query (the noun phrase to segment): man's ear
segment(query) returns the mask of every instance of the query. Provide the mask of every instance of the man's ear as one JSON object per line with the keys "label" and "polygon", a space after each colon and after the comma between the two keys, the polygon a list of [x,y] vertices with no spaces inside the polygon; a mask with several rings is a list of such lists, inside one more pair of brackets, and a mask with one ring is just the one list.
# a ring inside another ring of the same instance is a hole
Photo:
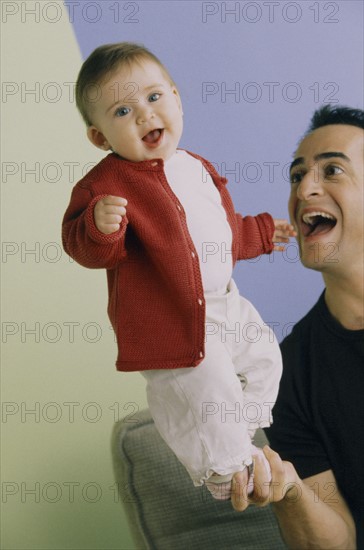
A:
{"label": "man's ear", "polygon": [[105,136],[94,126],[92,125],[87,128],[87,135],[92,144],[101,149],[106,151],[111,149],[110,143],[106,140]]}

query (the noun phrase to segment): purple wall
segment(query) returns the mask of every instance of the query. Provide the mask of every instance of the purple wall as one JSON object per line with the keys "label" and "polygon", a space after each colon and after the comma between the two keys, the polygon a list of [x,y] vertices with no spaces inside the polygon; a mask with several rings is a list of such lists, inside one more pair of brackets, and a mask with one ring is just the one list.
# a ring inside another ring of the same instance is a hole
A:
{"label": "purple wall", "polygon": [[[228,177],[230,190],[237,210],[244,214],[254,214],[267,210],[277,217],[286,217],[289,186],[285,169],[314,109],[322,103],[339,103],[363,108],[363,4],[361,0],[328,2],[307,0],[298,2],[274,1],[237,2],[163,1],[65,1],[84,58],[99,44],[124,40],[142,42],[161,58],[170,71],[179,87],[184,106],[185,128],[181,146],[199,153],[217,164],[219,171]],[[234,275],[241,292],[254,303],[266,321],[277,322],[276,333],[280,340],[290,324],[298,320],[315,301],[323,286],[320,274],[304,269],[297,258],[297,246],[292,243],[286,253],[263,257],[256,261],[239,263]]]}

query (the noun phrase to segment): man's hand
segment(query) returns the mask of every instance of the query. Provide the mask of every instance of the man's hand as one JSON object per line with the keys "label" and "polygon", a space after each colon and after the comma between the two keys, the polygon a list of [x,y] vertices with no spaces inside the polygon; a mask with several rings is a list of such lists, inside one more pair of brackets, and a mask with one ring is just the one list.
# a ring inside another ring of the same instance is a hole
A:
{"label": "man's hand", "polygon": [[127,200],[121,197],[113,196],[109,195],[109,196],[104,197],[97,202],[94,209],[94,217],[96,226],[99,231],[105,234],[110,234],[119,230],[122,219],[126,214],[126,210]]}
{"label": "man's hand", "polygon": [[244,511],[251,503],[261,507],[273,502],[274,512],[278,520],[282,536],[288,547],[303,550],[310,548],[324,549],[333,548],[345,550],[353,550],[357,547],[355,524],[349,509],[337,486],[332,469],[301,480],[292,464],[281,459],[279,455],[266,445],[263,450],[265,456],[269,462],[272,476],[270,483],[264,463],[259,461],[259,456],[254,457],[255,464],[254,477],[254,492],[247,497],[247,481],[241,478],[241,472],[234,474],[232,486],[232,505],[236,511]]}
{"label": "man's hand", "polygon": [[277,502],[292,495],[293,500],[302,482],[299,478],[292,464],[281,459],[279,455],[267,446],[262,450],[270,465],[271,471],[271,479],[264,463],[264,459],[258,455],[254,455],[254,490],[252,494],[247,495],[247,481],[242,475],[243,472],[236,473],[233,478],[232,489],[232,502],[233,508],[237,511],[244,511],[251,504],[258,506],[264,506],[271,502]]}
{"label": "man's hand", "polygon": [[[294,228],[294,226],[290,224],[287,220],[281,219],[274,219],[275,230],[273,235],[273,239],[272,239],[274,243],[288,243],[291,237],[296,237],[297,233]],[[284,251],[285,248],[284,245],[276,245],[273,250],[278,251]]]}

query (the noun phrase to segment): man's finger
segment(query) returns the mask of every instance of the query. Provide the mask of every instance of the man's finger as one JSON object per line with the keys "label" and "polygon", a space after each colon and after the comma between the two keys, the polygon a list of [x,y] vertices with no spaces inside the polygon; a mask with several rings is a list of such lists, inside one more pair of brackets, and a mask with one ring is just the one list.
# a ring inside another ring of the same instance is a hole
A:
{"label": "man's finger", "polygon": [[271,474],[270,469],[267,464],[263,453],[261,452],[253,456],[254,462],[254,490],[252,495],[250,495],[250,499],[254,504],[262,506],[268,504],[269,500],[270,490]]}
{"label": "man's finger", "polygon": [[233,476],[232,483],[232,495],[231,499],[233,508],[237,511],[243,511],[249,506],[249,501],[247,493],[248,489],[247,486],[248,480],[246,470],[242,472],[238,472]]}

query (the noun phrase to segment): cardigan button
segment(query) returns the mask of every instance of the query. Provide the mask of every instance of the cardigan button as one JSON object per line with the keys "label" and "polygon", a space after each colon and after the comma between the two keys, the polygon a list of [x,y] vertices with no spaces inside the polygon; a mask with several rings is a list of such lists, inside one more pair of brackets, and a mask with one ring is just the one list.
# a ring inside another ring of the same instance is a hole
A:
{"label": "cardigan button", "polygon": [[195,255],[194,251],[191,251],[191,254],[192,258],[195,258],[196,255]]}
{"label": "cardigan button", "polygon": [[180,211],[182,211],[182,209],[180,205],[178,203],[177,205],[177,209]]}
{"label": "cardigan button", "polygon": [[198,301],[198,302],[201,307],[203,303],[202,299],[199,298]]}
{"label": "cardigan button", "polygon": [[200,354],[199,354],[202,359],[204,356],[203,352],[201,351],[200,350]]}

